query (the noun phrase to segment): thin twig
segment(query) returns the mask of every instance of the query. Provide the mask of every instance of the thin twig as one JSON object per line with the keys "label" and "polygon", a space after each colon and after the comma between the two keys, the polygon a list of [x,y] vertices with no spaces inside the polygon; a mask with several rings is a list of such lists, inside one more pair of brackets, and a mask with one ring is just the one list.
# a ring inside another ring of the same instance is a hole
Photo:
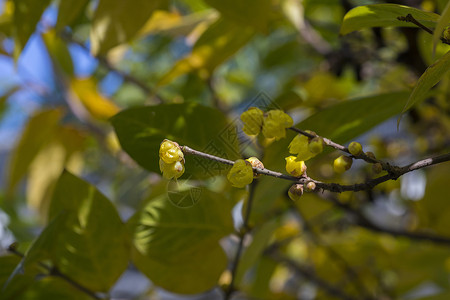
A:
{"label": "thin twig", "polygon": [[[434,34],[432,30],[415,19],[411,14],[407,14],[406,16],[401,16],[397,17],[398,20],[412,23],[419,27],[428,33],[432,35]],[[450,45],[450,41],[441,36],[440,39],[443,43],[448,44]]]}
{"label": "thin twig", "polygon": [[245,209],[245,213],[243,219],[242,229],[240,233],[240,237],[238,246],[231,268],[231,281],[226,291],[224,300],[229,300],[232,294],[235,290],[235,279],[239,264],[241,256],[244,246],[244,241],[246,236],[250,229],[249,226],[249,220],[251,212],[254,195],[256,186],[258,181],[254,181],[250,186],[250,189],[246,208]]}
{"label": "thin twig", "polygon": [[321,278],[314,272],[309,268],[302,266],[295,261],[278,253],[279,252],[266,251],[264,254],[275,261],[284,264],[293,271],[316,285],[320,288],[325,292],[331,296],[345,300],[357,300],[345,292],[338,287],[331,284],[325,280]]}
{"label": "thin twig", "polygon": [[450,245],[450,238],[432,234],[426,233],[416,232],[412,232],[399,229],[394,229],[379,225],[375,223],[369,219],[360,211],[356,209],[345,203],[340,202],[333,194],[329,193],[320,193],[321,197],[326,200],[330,201],[336,206],[342,209],[356,217],[356,225],[367,229],[373,231],[388,234],[397,237],[405,237],[413,240],[428,241],[440,244]]}
{"label": "thin twig", "polygon": [[356,291],[358,291],[362,295],[366,295],[362,299],[373,299],[368,293],[366,289],[360,280],[358,274],[338,252],[334,251],[334,249],[328,245],[325,244],[318,234],[315,233],[312,227],[306,219],[304,218],[299,206],[295,205],[290,201],[288,200],[295,213],[299,216],[305,230],[309,235],[311,239],[317,246],[321,246],[327,252],[331,259],[335,260],[338,266],[346,273],[348,278],[353,285]]}
{"label": "thin twig", "polygon": [[[295,177],[267,169],[252,168],[255,173],[256,173],[270,176],[303,184],[311,181],[315,183],[317,188],[333,192],[356,191],[368,190],[372,189],[379,184],[389,180],[395,180],[406,173],[443,162],[450,161],[450,153],[448,153],[432,158],[428,158],[408,165],[403,167],[391,166],[388,164],[391,168],[391,172],[383,176],[373,179],[367,180],[366,182],[349,185],[343,185],[336,183],[327,183],[316,180],[308,176]],[[229,165],[233,165],[234,161],[229,160],[195,150],[187,146],[181,146],[182,151],[186,154],[194,155]]]}
{"label": "thin twig", "polygon": [[[133,76],[123,71],[117,69],[110,63],[106,57],[100,55],[94,56],[107,70],[115,73],[121,77],[126,81],[140,88],[146,95],[154,98],[158,103],[162,103],[162,101],[149,86],[140,80]],[[90,50],[81,42],[77,40],[70,34],[66,32],[62,32],[60,35],[62,39],[66,41],[77,45],[90,54]]]}
{"label": "thin twig", "polygon": [[[68,283],[80,291],[93,298],[94,299],[99,299],[97,300],[103,299],[97,295],[97,294],[86,287],[75,281],[60,271],[56,267],[52,267],[45,264],[41,262],[39,262],[39,264],[42,268],[46,269],[49,273],[48,275],[60,278]],[[25,256],[24,254],[20,252],[15,248],[14,244],[13,243],[12,245],[8,247],[8,251],[13,254],[22,258],[22,260]]]}
{"label": "thin twig", "polygon": [[[323,140],[326,145],[351,155],[352,157],[357,159],[361,159],[367,162],[375,164],[375,163],[379,163],[382,165],[383,169],[389,172],[390,173],[395,173],[397,170],[395,166],[392,166],[388,163],[380,160],[378,160],[367,155],[363,152],[359,155],[355,155],[357,156],[351,154],[348,148],[340,144],[336,143],[329,139],[324,137],[322,137]],[[294,127],[291,127],[287,129],[289,129],[293,131],[303,135],[309,137],[309,138],[320,137],[319,135],[310,133]]]}

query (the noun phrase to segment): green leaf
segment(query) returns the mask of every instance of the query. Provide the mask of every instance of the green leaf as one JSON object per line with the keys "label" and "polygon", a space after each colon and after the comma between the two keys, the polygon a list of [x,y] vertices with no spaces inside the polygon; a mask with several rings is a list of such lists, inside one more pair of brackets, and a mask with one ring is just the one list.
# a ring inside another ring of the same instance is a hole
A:
{"label": "green leaf", "polygon": [[[134,249],[132,257],[134,263],[154,284],[172,292],[186,294],[200,293],[212,288],[216,284],[221,273],[227,268],[227,257],[219,244],[219,240],[233,231],[233,224],[231,215],[232,203],[228,201],[221,195],[203,189],[194,197],[198,197],[196,204],[187,208],[178,207],[164,195],[151,200],[131,218],[128,224],[133,237]],[[191,191],[187,191],[183,196],[192,197]]]}
{"label": "green leaf", "polygon": [[96,11],[93,18],[90,35],[92,46],[92,51],[93,55],[104,55],[112,48],[120,44],[130,41],[138,32],[150,17],[155,10],[166,6],[168,0],[156,0],[152,1],[144,0],[129,1],[117,0],[100,0]]}
{"label": "green leaf", "polygon": [[40,19],[42,14],[51,1],[49,0],[43,0],[39,1],[31,0],[14,0],[14,20],[13,20],[15,27],[14,26],[15,38],[15,47],[14,52],[16,60],[19,57],[20,53],[25,46],[29,38],[35,30],[36,26]]}
{"label": "green leaf", "polygon": [[272,11],[272,4],[270,0],[246,0],[248,1],[234,0],[225,1],[217,0],[205,0],[206,3],[216,9],[221,13],[222,17],[245,26],[249,25],[260,31],[266,31],[270,15]]}
{"label": "green leaf", "polygon": [[14,151],[11,158],[9,168],[9,172],[8,193],[12,193],[16,186],[26,173],[31,163],[39,151],[51,138],[55,130],[62,115],[62,111],[55,109],[38,112],[32,117],[30,119],[23,132],[18,145]]}
{"label": "green leaf", "polygon": [[76,288],[72,285],[65,281],[57,277],[47,277],[35,282],[25,290],[23,290],[20,296],[20,300],[33,300],[37,299],[56,300],[62,299],[67,300],[92,300],[92,298],[85,293]]}
{"label": "green leaf", "polygon": [[[450,50],[440,58],[433,64],[429,66],[419,79],[401,113],[402,114],[418,103],[422,101],[426,98],[427,94],[431,88],[439,82],[444,75],[450,68]],[[398,119],[397,126],[399,125],[401,119],[401,115]]]}
{"label": "green leaf", "polygon": [[437,44],[440,40],[440,38],[445,28],[449,24],[450,20],[450,2],[448,2],[445,7],[443,11],[441,16],[440,16],[437,24],[433,34],[433,53],[435,49]]}
{"label": "green leaf", "polygon": [[177,62],[174,67],[163,76],[156,85],[161,86],[169,83],[176,78],[189,72],[201,70],[203,76],[210,76],[211,72],[218,66],[227,60],[246,44],[255,33],[255,29],[221,18],[220,18],[207,29],[198,40],[194,46],[191,54]]}
{"label": "green leaf", "polygon": [[90,0],[63,0],[65,1],[60,1],[58,9],[58,16],[57,21],[55,26],[55,30],[58,31],[62,30],[66,26],[72,25],[83,12],[86,8],[86,7]]}
{"label": "green leaf", "polygon": [[20,87],[19,86],[15,86],[11,88],[6,92],[4,93],[0,96],[0,120],[7,106],[7,104],[6,102],[10,96],[14,94],[15,92],[19,90]]}
{"label": "green leaf", "polygon": [[[194,103],[185,103],[181,104],[165,104],[148,107],[136,107],[122,111],[111,119],[122,148],[139,164],[146,169],[153,172],[160,173],[159,164],[159,145],[165,139],[173,140],[182,146],[186,145],[197,150],[232,160],[239,158],[235,127],[227,123],[227,119],[220,111]],[[187,178],[191,175],[203,178],[216,174],[224,174],[228,168],[221,164],[194,156],[186,155],[186,174],[181,178]]]}
{"label": "green leaf", "polygon": [[[314,131],[319,135],[329,138],[338,143],[345,143],[358,136],[400,112],[408,96],[408,92],[391,92],[393,93],[382,94],[350,100],[336,104],[314,114],[295,126],[303,130],[310,130]],[[288,145],[296,133],[289,132],[287,138],[273,144],[267,148],[266,155],[264,162],[268,169],[283,170],[285,162],[282,156],[288,156]]]}
{"label": "green leaf", "polygon": [[129,251],[126,230],[113,204],[93,186],[65,171],[56,185],[48,216],[52,220],[28,251],[24,261],[25,273],[30,266],[47,259],[63,273],[77,279],[77,282],[94,291],[107,292],[127,267],[129,255]]}
{"label": "green leaf", "polygon": [[43,40],[53,64],[56,66],[58,71],[63,71],[67,75],[73,75],[74,69],[71,55],[67,46],[63,40],[59,38],[54,30],[50,30],[42,35]]}
{"label": "green leaf", "polygon": [[1,292],[3,286],[6,282],[11,274],[15,269],[18,264],[20,263],[21,259],[20,257],[13,255],[7,255],[3,256],[0,256],[0,267],[1,265],[0,272],[0,290]]}
{"label": "green leaf", "polygon": [[404,27],[418,27],[410,22],[401,21],[396,18],[410,14],[418,21],[428,27],[435,27],[439,17],[437,14],[429,12],[422,11],[418,9],[406,6],[394,4],[373,4],[375,5],[359,6],[354,8],[347,13],[344,17],[342,25],[341,24],[340,34],[344,35],[360,29],[374,27],[387,27],[391,26]]}

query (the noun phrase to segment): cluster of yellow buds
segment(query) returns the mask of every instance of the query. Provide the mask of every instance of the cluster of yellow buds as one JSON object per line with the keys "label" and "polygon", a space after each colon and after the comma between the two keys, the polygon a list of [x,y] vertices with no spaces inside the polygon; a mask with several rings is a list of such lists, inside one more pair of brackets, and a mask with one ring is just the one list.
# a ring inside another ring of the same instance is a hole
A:
{"label": "cluster of yellow buds", "polygon": [[271,110],[265,113],[258,108],[252,107],[240,115],[242,116],[240,117],[244,124],[243,131],[248,135],[258,135],[261,131],[266,138],[274,138],[278,140],[286,136],[286,128],[293,126],[293,121],[291,117],[287,114],[280,110]]}
{"label": "cluster of yellow buds", "polygon": [[315,156],[323,151],[324,142],[322,138],[318,136],[313,132],[307,130],[306,132],[315,136],[314,138],[310,138],[304,135],[296,135],[289,145],[289,153],[297,155],[297,160],[305,161]]}
{"label": "cluster of yellow buds", "polygon": [[162,173],[164,178],[168,179],[172,179],[172,178],[176,179],[183,175],[185,170],[184,163],[184,155],[179,145],[175,142],[166,139],[160,144],[159,155],[160,158],[159,163],[160,169]]}

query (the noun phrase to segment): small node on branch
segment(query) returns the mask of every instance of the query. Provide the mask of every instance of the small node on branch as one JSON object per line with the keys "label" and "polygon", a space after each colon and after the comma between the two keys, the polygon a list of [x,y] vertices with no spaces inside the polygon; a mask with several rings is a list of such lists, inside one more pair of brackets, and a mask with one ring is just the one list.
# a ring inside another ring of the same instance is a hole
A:
{"label": "small node on branch", "polygon": [[298,201],[301,197],[303,194],[303,192],[304,188],[302,184],[293,184],[288,191],[288,195],[291,200],[294,201]]}

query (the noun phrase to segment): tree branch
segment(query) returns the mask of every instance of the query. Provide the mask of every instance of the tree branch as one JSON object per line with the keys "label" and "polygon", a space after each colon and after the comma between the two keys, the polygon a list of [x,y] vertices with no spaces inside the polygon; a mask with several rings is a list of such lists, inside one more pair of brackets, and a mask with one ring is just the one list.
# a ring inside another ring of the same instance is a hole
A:
{"label": "tree branch", "polygon": [[295,261],[276,252],[272,251],[266,251],[264,254],[275,261],[284,264],[293,271],[316,285],[329,295],[344,300],[355,300],[357,299],[349,295],[338,287],[331,284],[326,281],[318,276],[310,269],[300,265]]}
{"label": "tree branch", "polygon": [[[101,300],[99,299],[103,299],[97,295],[97,294],[86,287],[75,281],[60,271],[56,267],[52,267],[45,264],[41,262],[38,262],[40,266],[45,269],[49,272],[48,275],[60,278],[68,283],[80,291],[91,297],[91,298]],[[26,257],[25,256],[24,254],[20,252],[15,248],[15,244],[13,244],[9,246],[7,250],[11,253],[22,258]]]}
{"label": "tree branch", "polygon": [[[450,152],[433,158],[428,158],[408,165],[403,167],[392,166],[386,163],[383,163],[390,166],[391,172],[383,176],[373,179],[368,180],[362,183],[358,183],[351,185],[343,185],[336,183],[327,183],[316,180],[308,176],[295,177],[267,169],[252,168],[255,173],[266,175],[303,184],[311,181],[315,183],[317,188],[333,192],[355,191],[370,190],[379,184],[389,180],[395,180],[406,173],[443,162],[450,161]],[[234,165],[234,161],[229,160],[195,150],[187,146],[181,146],[182,151],[186,154],[191,154],[228,165]],[[307,136],[314,136],[305,132]],[[336,144],[341,147],[344,147],[342,145]]]}
{"label": "tree branch", "polygon": [[338,207],[348,212],[357,218],[356,225],[367,229],[373,231],[387,234],[391,235],[395,237],[405,237],[413,240],[428,241],[440,244],[450,245],[450,238],[437,235],[420,232],[412,232],[399,229],[394,229],[379,225],[373,222],[369,219],[360,211],[356,209],[345,203],[340,202],[335,196],[329,193],[322,193],[321,195],[323,199],[330,201]]}
{"label": "tree branch", "polygon": [[244,246],[244,241],[246,236],[250,229],[249,226],[249,220],[251,212],[253,200],[257,183],[257,181],[255,181],[250,185],[250,189],[247,204],[245,211],[245,214],[243,218],[243,222],[238,246],[231,268],[231,281],[229,285],[227,291],[226,289],[224,300],[228,300],[231,296],[235,289],[234,284],[235,286],[235,279],[239,264],[241,256]]}
{"label": "tree branch", "polygon": [[311,239],[317,246],[322,247],[328,254],[330,258],[335,260],[336,264],[346,273],[348,278],[353,285],[356,291],[362,295],[365,295],[360,299],[373,299],[369,294],[363,284],[359,279],[358,273],[353,269],[343,257],[330,246],[325,244],[318,234],[315,233],[312,227],[306,219],[304,218],[299,206],[295,205],[291,200],[287,199],[294,212],[298,215],[302,223],[305,230],[309,235]]}
{"label": "tree branch", "polygon": [[[158,103],[163,103],[159,96],[157,96],[155,92],[146,84],[140,80],[133,76],[127,73],[116,68],[109,62],[107,58],[103,56],[98,55],[94,58],[98,59],[99,63],[104,66],[107,70],[115,73],[121,77],[126,81],[140,88],[145,94],[154,98]],[[90,50],[81,42],[77,40],[70,34],[66,32],[62,32],[60,35],[62,39],[66,41],[77,45],[90,54]]]}

